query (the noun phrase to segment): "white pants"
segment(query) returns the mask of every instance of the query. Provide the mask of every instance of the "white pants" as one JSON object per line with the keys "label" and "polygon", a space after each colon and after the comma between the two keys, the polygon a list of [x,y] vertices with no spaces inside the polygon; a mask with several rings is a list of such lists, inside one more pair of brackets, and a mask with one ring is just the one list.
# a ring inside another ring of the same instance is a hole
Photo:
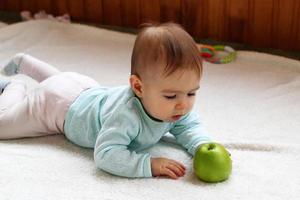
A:
{"label": "white pants", "polygon": [[[51,66],[54,70],[49,69],[49,64],[44,66],[48,69],[43,71],[42,62],[38,61],[38,68],[34,68],[32,64],[31,62],[30,68],[35,70],[35,77],[31,76],[32,73],[26,71],[26,66],[22,66],[22,73],[26,74],[39,81],[41,81],[38,86],[27,95],[25,85],[17,81],[13,81],[8,85],[0,96],[0,139],[5,139],[29,137],[43,136],[52,134],[63,133],[64,120],[69,107],[82,91],[98,85],[96,81],[86,76],[71,72],[60,72]],[[25,60],[36,59],[27,55]],[[43,79],[39,76],[39,70],[42,75]]]}

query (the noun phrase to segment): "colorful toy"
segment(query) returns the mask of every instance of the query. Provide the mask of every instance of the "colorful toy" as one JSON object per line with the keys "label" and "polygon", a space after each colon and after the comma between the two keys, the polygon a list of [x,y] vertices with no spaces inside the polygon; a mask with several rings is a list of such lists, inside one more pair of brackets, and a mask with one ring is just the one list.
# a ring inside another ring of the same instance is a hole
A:
{"label": "colorful toy", "polygon": [[[202,45],[200,46],[201,52],[201,56],[207,61],[216,64],[225,64],[231,62],[236,59],[236,55],[237,55],[236,51],[231,47],[222,45],[213,45],[215,46],[207,45]],[[222,51],[226,52],[226,55],[221,57],[216,55],[217,50],[218,51]]]}
{"label": "colorful toy", "polygon": [[207,45],[201,45],[201,56],[205,58],[209,58],[213,57],[215,53],[215,48],[214,50],[213,46]]}

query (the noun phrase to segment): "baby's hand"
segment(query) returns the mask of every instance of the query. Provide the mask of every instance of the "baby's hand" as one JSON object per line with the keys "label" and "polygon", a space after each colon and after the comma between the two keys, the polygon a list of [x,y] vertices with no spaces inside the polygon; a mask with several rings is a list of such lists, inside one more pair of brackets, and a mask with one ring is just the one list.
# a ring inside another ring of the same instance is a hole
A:
{"label": "baby's hand", "polygon": [[151,165],[152,175],[155,176],[167,176],[173,179],[177,179],[185,174],[185,169],[184,165],[174,160],[169,159],[165,158],[151,158]]}

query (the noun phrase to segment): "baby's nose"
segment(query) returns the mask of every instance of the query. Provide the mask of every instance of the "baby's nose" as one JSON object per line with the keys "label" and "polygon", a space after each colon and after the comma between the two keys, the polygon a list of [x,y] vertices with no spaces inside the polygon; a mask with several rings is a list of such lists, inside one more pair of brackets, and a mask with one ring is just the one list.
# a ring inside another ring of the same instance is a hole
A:
{"label": "baby's nose", "polygon": [[182,101],[178,103],[177,103],[175,107],[175,109],[179,110],[183,110],[186,109],[187,105],[186,101]]}

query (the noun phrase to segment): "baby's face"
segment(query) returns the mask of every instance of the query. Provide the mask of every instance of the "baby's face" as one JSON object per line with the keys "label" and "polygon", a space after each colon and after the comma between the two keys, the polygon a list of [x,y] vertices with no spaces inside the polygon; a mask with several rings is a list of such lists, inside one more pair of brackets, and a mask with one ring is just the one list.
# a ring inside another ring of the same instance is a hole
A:
{"label": "baby's face", "polygon": [[146,111],[153,117],[159,119],[163,121],[173,122],[178,120],[184,115],[188,113],[192,108],[194,104],[196,93],[199,88],[199,84],[200,80],[198,76],[195,71],[189,70],[183,71],[177,71],[170,75],[166,77],[157,75],[153,81],[149,81],[143,84],[141,100]]}

